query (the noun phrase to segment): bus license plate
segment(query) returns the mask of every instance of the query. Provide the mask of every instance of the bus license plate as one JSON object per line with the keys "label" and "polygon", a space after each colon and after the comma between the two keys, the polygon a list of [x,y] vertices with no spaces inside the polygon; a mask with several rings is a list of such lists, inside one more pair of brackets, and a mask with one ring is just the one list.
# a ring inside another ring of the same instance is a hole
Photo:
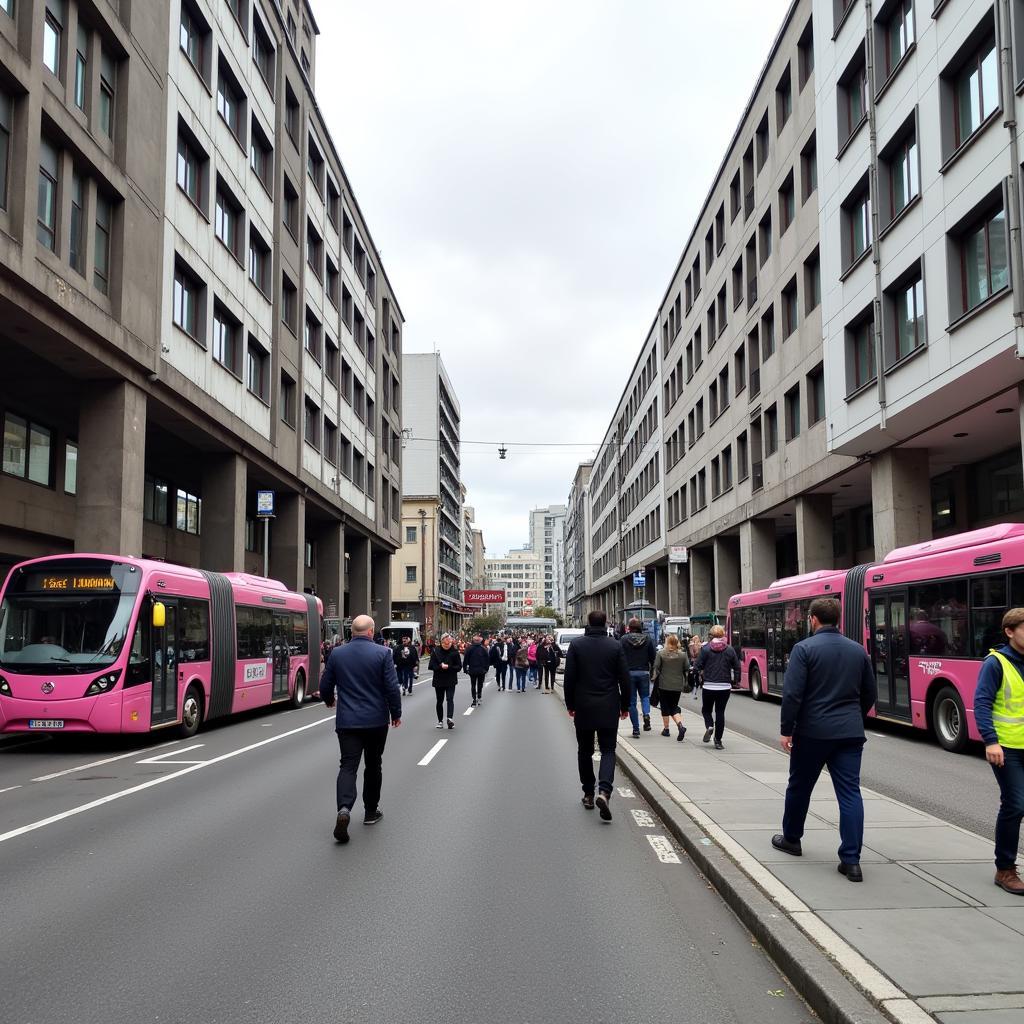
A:
{"label": "bus license plate", "polygon": [[28,724],[30,729],[60,729],[64,728],[64,720],[35,719],[29,720]]}

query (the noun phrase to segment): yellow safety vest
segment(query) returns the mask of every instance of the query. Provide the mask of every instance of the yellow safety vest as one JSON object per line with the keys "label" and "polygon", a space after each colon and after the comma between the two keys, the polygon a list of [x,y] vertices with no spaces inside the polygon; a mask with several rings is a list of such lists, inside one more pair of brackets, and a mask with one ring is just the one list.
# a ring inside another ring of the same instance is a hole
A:
{"label": "yellow safety vest", "polygon": [[997,691],[993,704],[993,723],[1000,745],[1015,749],[1024,749],[1024,679],[1016,666],[1004,655],[993,650],[992,653],[1002,665],[1003,684]]}

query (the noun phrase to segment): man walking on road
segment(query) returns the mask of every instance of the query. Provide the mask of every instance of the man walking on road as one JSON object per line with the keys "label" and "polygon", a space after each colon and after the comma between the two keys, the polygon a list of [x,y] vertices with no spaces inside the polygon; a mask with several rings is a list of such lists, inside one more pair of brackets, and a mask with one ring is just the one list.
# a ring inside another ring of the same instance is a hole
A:
{"label": "man walking on road", "polygon": [[[631,681],[622,644],[607,635],[606,616],[602,610],[590,611],[584,635],[573,640],[567,652],[564,674],[564,698],[569,717],[574,720],[577,738],[579,771],[583,792],[582,804],[588,810],[598,806],[602,820],[610,821],[612,816],[609,804],[613,788],[618,721],[626,719],[630,703]],[[595,733],[601,753],[599,771],[598,792],[595,801],[595,778],[593,760]]]}
{"label": "man walking on road", "polygon": [[649,635],[644,632],[641,621],[635,617],[629,620],[626,633],[621,640],[621,645],[628,667],[631,684],[629,712],[633,728],[633,738],[640,737],[640,727],[637,704],[638,695],[640,699],[644,731],[651,731],[650,714],[650,678],[656,655],[655,647]]}
{"label": "man walking on road", "polygon": [[469,675],[471,683],[471,706],[476,707],[481,703],[483,685],[490,665],[490,655],[483,643],[482,635],[474,635],[472,644],[467,648],[463,657],[464,671]]}
{"label": "man walking on road", "polygon": [[401,645],[392,651],[400,686],[403,693],[411,695],[419,665],[419,655],[409,636],[402,636]]}
{"label": "man walking on road", "polygon": [[340,843],[347,843],[351,811],[356,799],[356,776],[360,761],[364,761],[364,825],[374,825],[384,817],[379,807],[382,784],[382,760],[389,726],[396,728],[401,724],[401,696],[391,649],[374,644],[375,624],[370,616],[360,615],[352,621],[352,641],[333,650],[325,666],[320,683],[320,695],[326,707],[331,708],[337,703],[336,726],[340,749],[340,766],[337,782],[337,815],[333,837]]}
{"label": "man walking on road", "polygon": [[833,598],[818,598],[810,603],[809,617],[813,635],[793,646],[784,680],[781,714],[781,746],[791,757],[782,833],[771,837],[774,848],[799,857],[802,853],[801,842],[812,793],[823,768],[827,766],[839,804],[841,840],[838,871],[854,883],[864,880],[860,864],[864,825],[863,802],[859,786],[862,755],[865,741],[864,719],[877,700],[877,689],[871,663],[863,647],[839,633],[840,603]]}

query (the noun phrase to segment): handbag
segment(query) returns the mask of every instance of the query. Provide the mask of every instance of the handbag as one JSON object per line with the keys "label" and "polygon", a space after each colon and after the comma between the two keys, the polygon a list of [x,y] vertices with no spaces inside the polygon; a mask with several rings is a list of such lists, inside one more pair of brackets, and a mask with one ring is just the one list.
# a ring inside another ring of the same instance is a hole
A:
{"label": "handbag", "polygon": [[650,695],[650,702],[651,706],[657,707],[660,705],[661,697],[660,687],[657,681],[655,681]]}

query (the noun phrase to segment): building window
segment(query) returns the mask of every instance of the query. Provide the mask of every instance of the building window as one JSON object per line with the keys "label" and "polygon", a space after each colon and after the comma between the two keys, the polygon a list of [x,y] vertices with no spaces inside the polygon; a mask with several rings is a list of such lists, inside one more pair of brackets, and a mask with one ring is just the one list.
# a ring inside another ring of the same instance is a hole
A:
{"label": "building window", "polygon": [[245,101],[244,96],[223,60],[218,69],[217,100],[217,111],[226,124],[238,142],[244,146],[243,118]]}
{"label": "building window", "polygon": [[304,341],[305,349],[319,365],[322,361],[322,328],[320,324],[308,309],[305,318]]}
{"label": "building window", "polygon": [[796,385],[785,394],[785,425],[787,442],[792,440],[799,436],[801,430],[800,411],[800,392],[799,385]]}
{"label": "building window", "polygon": [[311,221],[307,220],[306,246],[307,252],[307,263],[319,281],[323,281],[323,246],[321,237],[314,227]]}
{"label": "building window", "polygon": [[154,477],[149,474],[145,474],[144,481],[144,499],[143,516],[144,520],[165,526],[168,524],[168,520],[170,505],[170,488],[167,482]]}
{"label": "building window", "polygon": [[873,381],[876,376],[874,345],[874,322],[869,316],[847,328],[848,363],[849,379],[853,385],[849,389],[851,393]]}
{"label": "building window", "polygon": [[761,329],[760,333],[761,347],[761,362],[765,363],[775,353],[775,320],[773,307],[769,306],[761,319]]}
{"label": "building window", "polygon": [[176,263],[173,282],[173,323],[195,340],[201,342],[201,338],[199,322],[202,287],[196,279],[179,264]]}
{"label": "building window", "polygon": [[1001,517],[1019,514],[1024,508],[1024,480],[1019,445],[1016,449],[975,464],[969,470],[969,493],[972,499],[972,519],[1004,521]]}
{"label": "building window", "polygon": [[336,425],[334,424],[325,416],[323,422],[323,453],[326,461],[333,466],[337,466],[338,452],[338,430]]}
{"label": "building window", "polygon": [[295,381],[286,373],[282,370],[280,388],[280,414],[282,421],[294,429],[296,404],[295,405],[296,387]]}
{"label": "building window", "polygon": [[798,42],[798,81],[800,90],[803,89],[813,72],[814,68],[813,23],[809,20]]}
{"label": "building window", "polygon": [[266,404],[268,398],[268,367],[269,359],[267,351],[250,335],[247,343],[246,384],[248,390]]}
{"label": "building window", "polygon": [[37,209],[37,238],[50,251],[56,252],[57,222],[58,168],[59,155],[56,149],[44,138],[40,144],[40,158]]}
{"label": "building window", "polygon": [[756,130],[755,138],[757,159],[757,170],[760,171],[767,161],[769,154],[769,127],[768,112],[766,111]]}
{"label": "building window", "polygon": [[0,209],[7,210],[8,206],[8,187],[10,140],[13,121],[13,103],[11,97],[4,91],[0,90]]}
{"label": "building window", "polygon": [[795,191],[792,171],[787,177],[778,193],[779,207],[779,220],[780,234],[785,234],[795,217]]}
{"label": "building window", "polygon": [[774,404],[765,411],[764,420],[764,434],[765,454],[768,455],[775,453],[778,448],[778,420],[776,407]]}
{"label": "building window", "polygon": [[269,297],[270,291],[271,256],[270,249],[255,230],[251,226],[248,261],[248,277],[265,296]]}
{"label": "building window", "polygon": [[273,149],[265,134],[253,116],[251,128],[250,149],[250,166],[260,182],[268,193],[272,192],[273,156]]}
{"label": "building window", "polygon": [[299,199],[297,191],[285,175],[283,186],[284,195],[283,212],[283,223],[293,238],[298,242],[298,232],[299,226],[298,211]]}
{"label": "building window", "polygon": [[999,106],[999,95],[998,62],[994,36],[989,36],[970,56],[963,66],[957,71],[952,81],[953,107],[954,149],[958,148],[973,134]]}
{"label": "building window", "polygon": [[289,137],[298,148],[299,103],[290,85],[286,83],[286,98],[285,125],[286,131]]}
{"label": "building window", "polygon": [[293,335],[297,335],[297,292],[296,288],[286,275],[282,275],[282,299],[281,304],[282,320]]}
{"label": "building window", "polygon": [[60,68],[63,8],[63,2],[48,0],[45,13],[43,37],[43,58],[44,66],[55,76],[60,77]]}
{"label": "building window", "polygon": [[202,209],[203,205],[202,182],[202,173],[205,159],[179,129],[177,144],[176,182],[178,186],[198,208]]}
{"label": "building window", "polygon": [[758,231],[758,241],[759,267],[764,265],[770,256],[772,251],[772,234],[771,211],[769,209],[760,221]]}
{"label": "building window", "polygon": [[326,295],[331,304],[338,310],[340,303],[340,274],[338,269],[329,256],[326,260]]}
{"label": "building window", "polygon": [[776,88],[776,128],[777,134],[781,134],[782,130],[792,113],[792,85],[790,68],[788,64]]}
{"label": "building window", "polygon": [[94,246],[94,287],[105,296],[109,294],[111,229],[112,227],[112,203],[100,193],[97,193]]}
{"label": "building window", "polygon": [[206,54],[210,29],[190,0],[182,0],[179,33],[179,46],[203,81],[208,81]]}
{"label": "building window", "polygon": [[749,459],[748,438],[746,430],[738,436],[736,444],[737,454],[737,478],[739,482],[746,480],[749,475]]}
{"label": "building window", "polygon": [[246,0],[226,0],[227,6],[243,33],[247,35],[247,21]]}
{"label": "building window", "polygon": [[253,18],[253,60],[272,97],[274,93],[275,69],[275,50],[269,36],[258,18]]}
{"label": "building window", "polygon": [[175,525],[177,530],[195,535],[200,535],[201,503],[200,498],[179,488],[176,494],[176,508]]}
{"label": "building window", "polygon": [[958,240],[962,312],[971,310],[1008,285],[1008,264],[1005,214],[1001,207],[990,212],[962,232]]}
{"label": "building window", "polygon": [[325,176],[324,161],[319,148],[310,134],[308,141],[307,162],[307,172],[318,194],[322,197],[324,193],[324,180]]}
{"label": "building window", "polygon": [[806,201],[817,189],[816,137],[813,133],[801,152],[802,203]]}
{"label": "building window", "polygon": [[212,352],[213,358],[235,376],[240,376],[239,340],[240,326],[222,307],[215,305],[213,319],[213,327]]}
{"label": "building window", "polygon": [[219,241],[228,249],[237,260],[241,261],[241,234],[242,214],[239,205],[227,194],[224,184],[218,180],[215,204],[214,232]]}
{"label": "building window", "polygon": [[80,274],[84,276],[85,238],[84,211],[86,182],[76,170],[72,176],[71,215],[70,228],[69,261],[72,268]]}
{"label": "building window", "polygon": [[324,349],[324,368],[325,374],[328,380],[336,385],[338,381],[339,361],[339,349],[335,342],[328,335]]}
{"label": "building window", "polygon": [[807,375],[808,413],[808,426],[814,425],[825,418],[825,399],[823,366],[821,364]]}
{"label": "building window", "polygon": [[893,221],[920,192],[918,153],[915,130],[912,126],[909,132],[904,135],[882,155],[883,175],[888,181],[888,222]]}
{"label": "building window", "polygon": [[87,92],[88,44],[88,33],[85,27],[80,23],[78,27],[78,37],[76,53],[74,89],[74,101],[76,106],[84,112],[86,108]]}
{"label": "building window", "polygon": [[4,418],[3,457],[3,473],[46,486],[51,486],[51,465],[52,431],[48,428],[8,412]]}
{"label": "building window", "polygon": [[100,131],[110,139],[114,138],[114,124],[116,67],[111,57],[104,50],[101,54],[101,65],[98,120]]}
{"label": "building window", "polygon": [[864,255],[872,244],[872,228],[870,192],[866,180],[853,195],[847,200],[842,209],[842,218],[844,222],[843,253],[843,269],[848,269]]}
{"label": "building window", "polygon": [[320,450],[320,411],[317,405],[309,398],[304,399],[304,440],[316,449]]}
{"label": "building window", "polygon": [[782,293],[781,301],[784,339],[789,337],[798,327],[798,296],[797,281],[795,276],[784,289]]}
{"label": "building window", "polygon": [[821,292],[820,271],[820,257],[817,248],[804,263],[805,316],[820,305]]}
{"label": "building window", "polygon": [[417,543],[417,532],[418,528],[414,526],[407,526],[405,529],[405,543]]}
{"label": "building window", "polygon": [[855,133],[866,118],[866,96],[867,82],[864,50],[862,45],[839,81],[837,94],[840,148],[844,145]]}
{"label": "building window", "polygon": [[885,23],[884,30],[884,62],[885,80],[892,75],[914,42],[914,30],[912,0],[897,0],[895,7]]}
{"label": "building window", "polygon": [[899,360],[926,343],[923,278],[919,266],[910,279],[889,290],[886,297],[891,311],[892,344],[889,348],[888,357],[890,364]]}
{"label": "building window", "polygon": [[406,583],[417,583],[417,566],[413,565],[406,565]]}
{"label": "building window", "polygon": [[68,440],[65,445],[64,484],[64,492],[71,495],[77,494],[77,470],[78,448],[77,444]]}

